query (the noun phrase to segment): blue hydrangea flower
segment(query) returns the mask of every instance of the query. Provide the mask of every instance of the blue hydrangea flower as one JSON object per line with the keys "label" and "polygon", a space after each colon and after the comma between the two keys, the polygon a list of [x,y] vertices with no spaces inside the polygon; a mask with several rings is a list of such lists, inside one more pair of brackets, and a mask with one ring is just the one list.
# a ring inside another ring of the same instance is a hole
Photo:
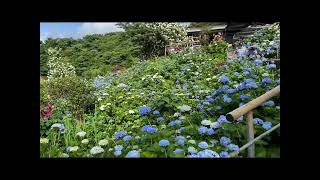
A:
{"label": "blue hydrangea flower", "polygon": [[221,110],[223,108],[220,106],[216,106],[216,110]]}
{"label": "blue hydrangea flower", "polygon": [[239,149],[238,145],[232,144],[230,144],[227,146],[229,150],[234,151],[238,151]]}
{"label": "blue hydrangea flower", "polygon": [[185,128],[186,127],[182,127],[177,131],[180,133],[184,132]]}
{"label": "blue hydrangea flower", "polygon": [[231,123],[226,119],[226,116],[222,115],[220,115],[217,121],[218,121],[219,124],[227,123]]}
{"label": "blue hydrangea flower", "polygon": [[238,77],[239,75],[239,73],[238,72],[234,72],[234,76]]}
{"label": "blue hydrangea flower", "polygon": [[175,149],[174,153],[176,154],[180,154],[184,152],[182,149],[176,148],[178,149]]}
{"label": "blue hydrangea flower", "polygon": [[176,142],[180,145],[184,145],[184,143],[185,141],[181,139],[180,139]]}
{"label": "blue hydrangea flower", "polygon": [[268,69],[276,69],[276,65],[274,64],[269,64],[265,67]]}
{"label": "blue hydrangea flower", "polygon": [[196,85],[192,87],[195,89],[197,89],[200,88]]}
{"label": "blue hydrangea flower", "polygon": [[224,83],[224,84],[229,82],[229,78],[227,76],[223,75],[220,77],[220,82]]}
{"label": "blue hydrangea flower", "polygon": [[276,79],[276,84],[279,85],[280,83],[280,79],[278,79],[277,81]]}
{"label": "blue hydrangea flower", "polygon": [[241,82],[237,88],[238,90],[242,90],[246,88],[246,84],[243,82],[242,84]]}
{"label": "blue hydrangea flower", "polygon": [[127,88],[129,86],[127,85],[122,83],[118,85],[120,86],[119,87],[123,88]]}
{"label": "blue hydrangea flower", "polygon": [[139,151],[135,150],[131,150],[133,151],[129,151],[126,156],[126,158],[139,158],[140,156],[140,155]]}
{"label": "blue hydrangea flower", "polygon": [[251,97],[247,95],[240,95],[240,99],[242,100],[249,99]]}
{"label": "blue hydrangea flower", "polygon": [[141,116],[144,116],[151,112],[151,107],[146,106],[142,106],[141,108],[140,106],[139,113]]}
{"label": "blue hydrangea flower", "polygon": [[103,78],[104,77],[97,77],[94,81],[94,85],[97,89],[98,88],[110,85],[110,84],[104,81]]}
{"label": "blue hydrangea flower", "polygon": [[199,158],[199,155],[196,153],[188,155],[187,154],[187,158]]}
{"label": "blue hydrangea flower", "polygon": [[201,142],[197,145],[202,149],[207,149],[208,148],[208,144],[207,143],[203,141],[204,142]]}
{"label": "blue hydrangea flower", "polygon": [[115,151],[121,151],[123,148],[123,146],[121,145],[117,145],[114,147]]}
{"label": "blue hydrangea flower", "polygon": [[150,125],[146,125],[142,127],[141,130],[145,132],[147,132],[151,134],[153,134],[157,132],[157,128],[155,128]]}
{"label": "blue hydrangea flower", "polygon": [[245,82],[245,87],[249,89],[252,88],[257,88],[258,87],[255,81],[256,80],[250,79],[246,79]]}
{"label": "blue hydrangea flower", "polygon": [[245,70],[244,72],[243,70],[243,75],[247,76],[248,75],[251,73],[247,70]]}
{"label": "blue hydrangea flower", "polygon": [[202,105],[198,105],[197,104],[196,109],[201,110],[203,110],[204,107]]}
{"label": "blue hydrangea flower", "polygon": [[224,136],[220,138],[220,144],[224,146],[226,146],[231,143],[231,140],[228,138]]}
{"label": "blue hydrangea flower", "polygon": [[229,88],[229,86],[227,85],[223,85],[221,88],[221,90],[224,90],[221,92],[226,92]]}
{"label": "blue hydrangea flower", "polygon": [[165,119],[162,117],[158,117],[157,120],[159,122],[161,122]]}
{"label": "blue hydrangea flower", "polygon": [[207,149],[204,150],[197,153],[197,155],[198,158],[216,158],[220,157],[219,154],[214,151]]}
{"label": "blue hydrangea flower", "polygon": [[121,132],[116,132],[115,135],[115,140],[117,140],[121,138],[126,135],[126,132],[124,131],[119,131]]}
{"label": "blue hydrangea flower", "polygon": [[198,133],[201,135],[206,133],[207,132],[207,128],[202,126],[199,128],[198,129]]}
{"label": "blue hydrangea flower", "polygon": [[122,151],[120,150],[116,150],[114,153],[115,156],[120,156],[122,153]]}
{"label": "blue hydrangea flower", "polygon": [[60,132],[63,133],[64,133],[65,127],[63,124],[59,123],[56,123],[52,125],[51,128],[52,129],[56,128],[59,129]]}
{"label": "blue hydrangea flower", "polygon": [[161,113],[159,111],[155,111],[154,110],[153,115],[157,115]]}
{"label": "blue hydrangea flower", "polygon": [[124,137],[123,140],[126,141],[130,141],[132,138],[132,136],[128,135]]}
{"label": "blue hydrangea flower", "polygon": [[238,118],[237,121],[239,122],[243,121],[243,116],[242,116]]}
{"label": "blue hydrangea flower", "polygon": [[254,118],[253,120],[253,124],[256,124],[254,125],[258,124],[262,125],[263,124],[263,120],[262,120],[259,118]]}
{"label": "blue hydrangea flower", "polygon": [[262,81],[263,84],[268,84],[272,82],[272,79],[270,78],[266,78],[262,79]]}
{"label": "blue hydrangea flower", "polygon": [[185,138],[184,136],[176,136],[175,140],[177,141],[182,140],[183,140],[184,142]]}
{"label": "blue hydrangea flower", "polygon": [[209,135],[211,135],[215,133],[215,131],[211,128],[207,128],[206,134],[207,133]]}
{"label": "blue hydrangea flower", "polygon": [[170,144],[168,140],[164,139],[163,139],[159,141],[159,145],[162,147],[165,147],[169,145]]}
{"label": "blue hydrangea flower", "polygon": [[270,107],[275,105],[273,101],[271,100],[266,102],[262,105],[265,106],[270,106]]}
{"label": "blue hydrangea flower", "polygon": [[258,59],[257,59],[253,62],[258,65],[259,65],[263,63],[262,60]]}
{"label": "blue hydrangea flower", "polygon": [[270,122],[263,122],[262,127],[263,128],[266,130],[268,130],[272,127],[272,123]]}
{"label": "blue hydrangea flower", "polygon": [[228,89],[227,92],[228,94],[232,94],[237,92],[237,90],[235,89]]}
{"label": "blue hydrangea flower", "polygon": [[175,121],[171,121],[168,125],[170,127],[175,126],[181,124],[181,120],[173,120]]}
{"label": "blue hydrangea flower", "polygon": [[242,102],[239,104],[239,108],[240,107],[244,105],[246,104]]}
{"label": "blue hydrangea flower", "polygon": [[232,99],[227,95],[223,95],[223,101],[227,103],[233,102],[232,101]]}
{"label": "blue hydrangea flower", "polygon": [[220,153],[220,157],[224,158],[229,156],[229,153],[225,151],[223,151]]}

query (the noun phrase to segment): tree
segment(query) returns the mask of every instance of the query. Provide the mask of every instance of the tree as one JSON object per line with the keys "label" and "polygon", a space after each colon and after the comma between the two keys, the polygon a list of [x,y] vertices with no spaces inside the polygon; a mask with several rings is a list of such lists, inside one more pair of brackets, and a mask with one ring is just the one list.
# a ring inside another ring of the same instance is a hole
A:
{"label": "tree", "polygon": [[126,31],[131,38],[133,42],[140,46],[143,58],[144,60],[153,56],[163,55],[165,46],[172,42],[185,42],[188,40],[186,30],[180,24],[176,23],[134,23],[127,28]]}

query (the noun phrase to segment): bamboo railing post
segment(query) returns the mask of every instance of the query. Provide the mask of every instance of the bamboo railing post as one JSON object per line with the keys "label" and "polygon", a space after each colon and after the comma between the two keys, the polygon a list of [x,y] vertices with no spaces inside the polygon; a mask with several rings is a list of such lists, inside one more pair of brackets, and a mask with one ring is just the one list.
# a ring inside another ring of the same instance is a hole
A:
{"label": "bamboo railing post", "polygon": [[231,152],[229,155],[229,157],[233,157],[237,156],[240,152],[244,150],[250,146],[255,143],[259,140],[261,139],[275,130],[280,127],[280,123],[278,124],[262,134],[257,137],[253,140],[249,142],[240,148],[239,149],[238,151]]}
{"label": "bamboo railing post", "polygon": [[165,55],[166,57],[166,52],[167,46],[165,46]]}
{"label": "bamboo railing post", "polygon": [[242,106],[234,110],[226,115],[226,118],[230,121],[234,121],[243,115],[259,106],[263,103],[271,98],[280,94],[280,85],[278,85],[278,86],[269,91],[253,100]]}
{"label": "bamboo railing post", "polygon": [[[247,138],[248,142],[252,141],[254,138],[254,132],[253,117],[253,113],[254,112],[250,111],[246,114],[247,124]],[[248,157],[250,158],[254,158],[255,156],[255,147],[253,143],[250,147],[249,145],[248,152]]]}

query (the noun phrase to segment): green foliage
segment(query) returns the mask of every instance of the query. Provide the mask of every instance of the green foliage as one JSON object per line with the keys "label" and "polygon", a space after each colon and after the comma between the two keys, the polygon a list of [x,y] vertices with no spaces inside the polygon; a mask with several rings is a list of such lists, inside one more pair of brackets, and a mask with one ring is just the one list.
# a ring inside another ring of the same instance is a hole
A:
{"label": "green foliage", "polygon": [[[114,157],[115,145],[122,145],[123,149],[119,157],[125,157],[130,150],[138,150],[141,157],[185,157],[188,153],[188,147],[192,146],[198,151],[203,150],[197,145],[202,141],[209,143],[209,149],[217,152],[230,151],[219,143],[219,139],[223,136],[229,137],[235,145],[243,146],[246,142],[246,123],[245,118],[240,123],[223,123],[221,128],[216,128],[213,135],[199,134],[198,128],[203,126],[202,121],[207,120],[216,124],[219,117],[239,107],[239,103],[246,103],[262,94],[277,85],[276,80],[280,79],[280,71],[276,69],[266,69],[267,61],[260,67],[247,59],[226,62],[226,43],[220,42],[198,50],[190,50],[164,57],[154,58],[146,62],[138,62],[134,64],[123,73],[108,73],[98,81],[100,77],[94,81],[95,88],[93,94],[91,84],[77,76],[71,76],[55,77],[47,82],[48,93],[57,106],[54,117],[46,122],[42,122],[40,137],[49,139],[48,143],[42,142],[40,147],[41,157],[59,157],[67,155],[71,157]],[[257,157],[279,157],[280,129],[256,143]],[[246,88],[227,95],[233,100],[229,103],[223,101],[223,96],[227,92],[222,92],[212,95],[225,85],[218,79],[225,74],[229,79],[228,88],[236,88],[249,77],[253,79],[260,85],[255,89]],[[274,125],[280,122],[280,109],[273,107],[262,106],[254,110],[254,116],[270,122]],[[82,113],[84,121],[74,121],[78,116],[68,116],[69,113],[74,113],[78,111],[75,105],[92,104],[87,100],[91,99],[95,99],[94,106],[94,111]],[[122,138],[115,140],[115,132],[124,131],[133,139],[127,142]],[[65,127],[64,133],[48,128],[55,122],[63,123]],[[84,41],[89,43],[83,45],[87,48],[92,47],[91,43],[104,36],[87,36]],[[150,125],[158,129],[154,135],[140,130],[144,125]],[[152,111],[146,116],[139,115],[139,108],[145,105],[151,107]],[[89,152],[95,146],[99,146],[105,151],[96,155]],[[266,131],[260,125],[255,125],[255,137]],[[186,137],[185,145],[179,144],[175,138],[180,135]],[[169,140],[170,145],[166,147],[159,147],[159,141],[163,139]],[[264,77],[268,77],[273,81],[265,86],[260,83]],[[169,126],[169,122],[181,119],[181,124],[174,126]],[[216,99],[209,104],[203,101],[210,96]],[[276,106],[280,106],[280,97],[273,97]],[[250,98],[242,101],[239,96],[246,93]],[[176,148],[183,149],[183,154],[177,154],[173,152]],[[73,152],[67,151],[68,146],[79,148]],[[76,134],[81,131],[85,131],[86,135],[82,138]],[[250,68],[250,73],[246,76],[242,72]],[[46,92],[42,92],[41,99],[46,100]],[[101,145],[100,140],[108,140],[108,144]],[[238,157],[246,157],[246,152],[242,152]],[[151,113],[156,110],[160,112],[159,115]],[[163,117],[164,121],[158,121],[157,117]],[[89,143],[83,143],[82,139],[87,139]],[[199,105],[203,106],[202,110],[198,109]],[[186,129],[180,131],[181,126]],[[217,109],[218,105],[222,109]]]}
{"label": "green foliage", "polygon": [[191,22],[188,27],[189,28],[209,28],[213,26],[225,24],[222,22]]}
{"label": "green foliage", "polygon": [[209,46],[203,46],[203,50],[207,53],[214,55],[216,58],[221,59],[226,59],[227,57],[228,43],[227,43],[224,41],[218,41],[220,42],[215,42],[212,44],[207,45]]}
{"label": "green foliage", "polygon": [[76,69],[76,74],[88,78],[92,78],[97,76],[95,75],[103,75],[111,71],[113,66],[118,65],[125,67],[129,67],[133,64],[140,60],[138,58],[139,52],[138,46],[134,45],[131,41],[127,36],[125,32],[116,32],[103,35],[88,35],[78,40],[74,40],[69,38],[57,39],[50,39],[50,38],[43,43],[40,43],[40,75],[48,75],[48,70],[47,63],[49,59],[47,52],[49,48],[55,48],[60,49],[60,57],[66,61],[72,64]]}
{"label": "green foliage", "polygon": [[167,45],[171,42],[183,42],[187,41],[187,35],[185,30],[182,26],[177,23],[135,23],[126,29],[126,31],[128,34],[136,44],[140,46],[142,54],[143,59],[147,59],[153,56],[163,55],[164,51],[165,45]]}
{"label": "green foliage", "polygon": [[55,78],[49,81],[48,82],[48,92],[50,96],[52,99],[56,99],[56,101],[60,99],[64,99],[68,102],[67,105],[68,109],[76,116],[78,120],[83,120],[83,116],[84,110],[86,105],[90,105],[94,102],[93,93],[94,88],[91,84],[84,79],[80,77],[76,76],[69,76],[67,77],[63,77]]}

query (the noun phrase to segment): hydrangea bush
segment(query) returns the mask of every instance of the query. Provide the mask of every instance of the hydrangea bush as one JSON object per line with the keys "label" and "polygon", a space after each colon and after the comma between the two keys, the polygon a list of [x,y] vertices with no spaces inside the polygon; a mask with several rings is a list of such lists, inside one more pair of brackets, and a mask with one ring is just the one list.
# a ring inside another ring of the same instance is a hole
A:
{"label": "hydrangea bush", "polygon": [[[187,50],[181,53],[159,58],[155,61],[145,62],[136,65],[119,75],[112,74],[106,77],[100,77],[94,80],[95,93],[95,112],[85,114],[83,122],[78,123],[71,121],[72,117],[66,115],[60,123],[49,130],[48,135],[41,135],[41,157],[109,157],[128,158],[151,157],[223,158],[227,158],[230,153],[237,150],[246,143],[246,120],[242,117],[234,122],[228,121],[225,115],[229,112],[257,97],[280,84],[280,70],[275,67],[268,61],[263,60],[259,61],[250,54],[240,54],[232,59],[221,59],[215,54],[202,49],[194,51]],[[254,111],[255,136],[259,135],[280,122],[280,97],[274,97]],[[266,150],[269,145],[274,145],[280,136],[280,131],[274,131],[272,135],[256,142],[257,156]],[[246,157],[246,151],[239,153],[239,157]],[[263,56],[264,51],[257,55]],[[243,47],[240,43],[238,48]],[[260,38],[265,38],[265,34]],[[226,44],[221,44],[224,48]]]}

